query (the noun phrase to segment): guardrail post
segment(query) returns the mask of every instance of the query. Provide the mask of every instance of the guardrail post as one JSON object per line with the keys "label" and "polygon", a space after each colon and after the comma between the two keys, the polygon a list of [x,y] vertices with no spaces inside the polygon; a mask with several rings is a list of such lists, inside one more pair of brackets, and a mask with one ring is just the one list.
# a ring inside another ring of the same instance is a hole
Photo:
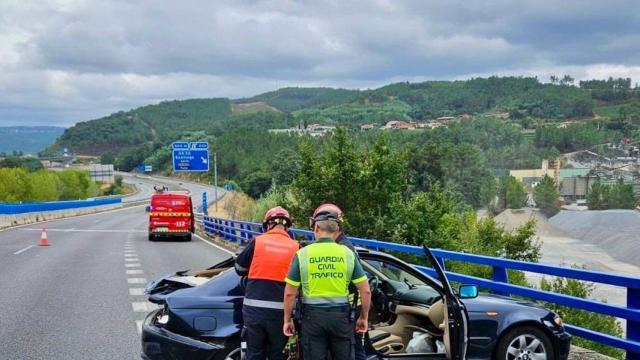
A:
{"label": "guardrail post", "polygon": [[[640,343],[640,321],[633,320],[627,319],[626,327],[626,331],[627,339],[635,341]],[[640,289],[636,288],[627,288],[627,308],[634,309],[640,309]],[[626,360],[640,360],[640,353],[638,353],[627,351],[626,356]]]}
{"label": "guardrail post", "polygon": [[[508,278],[508,273],[506,268],[498,266],[493,266],[492,276],[492,280],[496,282],[507,283],[509,283]],[[499,291],[493,291],[493,293],[500,295],[506,296],[510,296],[511,295],[507,292]]]}
{"label": "guardrail post", "polygon": [[232,235],[234,243],[236,241],[238,241],[239,243],[240,240],[238,236],[237,223],[236,223],[232,221],[231,224],[233,225],[231,225],[233,229]]}
{"label": "guardrail post", "polygon": [[240,223],[240,243],[243,244],[244,244],[245,240],[245,234],[244,229],[245,231],[245,225],[242,223]]}

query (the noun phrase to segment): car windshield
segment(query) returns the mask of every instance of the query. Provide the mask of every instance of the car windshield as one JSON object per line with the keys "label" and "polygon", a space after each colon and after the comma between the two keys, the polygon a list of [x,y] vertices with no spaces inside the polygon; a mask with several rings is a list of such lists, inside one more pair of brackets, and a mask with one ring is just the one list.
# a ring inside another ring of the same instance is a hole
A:
{"label": "car windshield", "polygon": [[402,282],[410,287],[417,286],[426,286],[427,284],[423,281],[404,270],[396,265],[376,260],[368,260],[364,259],[362,263],[364,270],[376,276],[382,280]]}

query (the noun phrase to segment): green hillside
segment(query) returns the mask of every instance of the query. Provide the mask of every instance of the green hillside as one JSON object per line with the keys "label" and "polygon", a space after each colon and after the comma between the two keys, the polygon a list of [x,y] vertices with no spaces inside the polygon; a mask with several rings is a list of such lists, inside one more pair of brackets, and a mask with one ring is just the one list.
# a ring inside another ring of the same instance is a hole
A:
{"label": "green hillside", "polygon": [[[477,117],[498,112],[507,113],[510,125],[532,129],[543,123],[593,116],[594,106],[593,90],[565,84],[543,84],[534,77],[491,77],[457,81],[428,81],[417,83],[404,82],[391,84],[372,90],[352,90],[325,88],[285,88],[244,99],[196,99],[167,101],[113,114],[99,119],[79,123],[68,129],[48,151],[55,151],[65,147],[78,154],[103,156],[103,161],[115,163],[120,169],[129,170],[143,161],[151,163],[159,170],[169,167],[167,145],[179,139],[201,139],[224,142],[226,134],[253,133],[264,135],[268,129],[292,127],[301,124],[339,125],[354,129],[363,124],[382,124],[390,120],[410,120],[423,121],[443,116],[468,114]],[[618,124],[616,129],[627,131],[623,124]],[[230,173],[238,164],[229,163]],[[598,97],[599,105],[604,101]]]}
{"label": "green hillside", "polygon": [[188,131],[202,130],[232,114],[229,99],[192,99],[185,100],[164,101],[158,104],[145,106],[125,112],[121,111],[99,119],[79,123],[65,131],[53,147],[58,148],[67,147],[71,152],[87,155],[98,155],[144,144],[157,142],[164,143],[169,142]]}
{"label": "green hillside", "polygon": [[29,127],[25,126],[14,126],[10,127],[0,127],[0,153],[5,153],[9,154],[14,152],[20,152],[30,154],[35,154],[54,143],[59,136],[66,130],[62,127],[40,126]]}
{"label": "green hillside", "polygon": [[306,88],[291,87],[280,89],[255,96],[251,98],[237,100],[234,102],[239,103],[264,102],[282,111],[291,112],[310,107],[319,106],[323,107],[343,104],[355,100],[359,95],[361,91],[355,90],[338,89],[328,88]]}

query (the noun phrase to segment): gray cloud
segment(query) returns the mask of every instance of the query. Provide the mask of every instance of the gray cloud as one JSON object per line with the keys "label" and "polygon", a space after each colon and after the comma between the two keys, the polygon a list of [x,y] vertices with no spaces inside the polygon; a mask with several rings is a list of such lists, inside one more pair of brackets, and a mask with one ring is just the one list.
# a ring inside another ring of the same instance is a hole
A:
{"label": "gray cloud", "polygon": [[537,75],[544,80],[551,74],[569,73],[578,78],[613,76],[629,76],[640,82],[640,3],[633,1],[592,2],[588,1],[428,1],[189,1],[160,3],[156,1],[89,1],[62,0],[43,2],[10,1],[0,2],[0,125],[19,123],[68,125],[112,112],[166,99],[221,96],[242,97],[288,85],[309,86],[374,87],[391,81],[465,78],[478,75],[507,74]]}

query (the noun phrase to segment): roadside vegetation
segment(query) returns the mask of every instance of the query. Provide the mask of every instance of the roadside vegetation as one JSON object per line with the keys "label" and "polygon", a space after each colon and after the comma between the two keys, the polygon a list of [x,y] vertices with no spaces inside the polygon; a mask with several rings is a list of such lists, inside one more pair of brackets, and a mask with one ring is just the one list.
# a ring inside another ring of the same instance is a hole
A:
{"label": "roadside vegetation", "polygon": [[53,172],[54,171],[38,170],[34,172],[29,172],[22,168],[0,168],[0,201],[5,202],[30,202],[85,199],[89,197],[97,196],[101,194],[99,186],[90,180],[88,172],[69,169]]}
{"label": "roadside vegetation", "polygon": [[636,207],[637,201],[632,184],[624,184],[621,180],[613,184],[608,185],[597,182],[593,184],[589,193],[587,196],[587,202],[590,210],[624,209],[632,209]]}
{"label": "roadside vegetation", "polygon": [[58,171],[49,171],[41,169],[30,172],[22,167],[1,167],[0,172],[0,202],[12,203],[53,201],[64,200],[79,200],[97,196],[121,194],[132,191],[122,185],[122,178],[116,179],[115,183],[102,189],[100,183],[91,181],[88,171],[69,169]]}
{"label": "roadside vegetation", "polygon": [[[572,308],[551,303],[545,303],[545,306],[560,314],[565,322],[573,325],[590,329],[619,337],[623,335],[623,331],[619,322],[613,317],[603,315],[579,309]],[[574,279],[556,278],[549,280],[543,278],[540,285],[542,290],[583,298],[592,298],[591,295],[595,285]],[[573,337],[572,343],[581,347],[594,350],[599,353],[619,359],[624,359],[624,351],[617,348],[612,347],[578,337]]]}

